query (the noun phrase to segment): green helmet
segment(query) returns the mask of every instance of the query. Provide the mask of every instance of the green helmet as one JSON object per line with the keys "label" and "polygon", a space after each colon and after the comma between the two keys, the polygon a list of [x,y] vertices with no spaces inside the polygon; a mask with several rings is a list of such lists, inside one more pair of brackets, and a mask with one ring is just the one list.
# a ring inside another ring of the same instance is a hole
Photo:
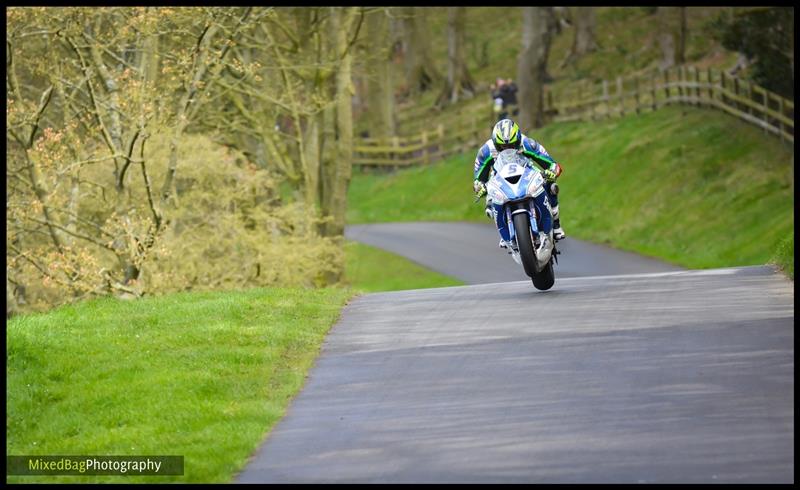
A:
{"label": "green helmet", "polygon": [[498,121],[494,127],[492,135],[492,140],[497,151],[500,152],[506,149],[519,149],[521,144],[521,136],[518,125],[510,119],[503,119]]}

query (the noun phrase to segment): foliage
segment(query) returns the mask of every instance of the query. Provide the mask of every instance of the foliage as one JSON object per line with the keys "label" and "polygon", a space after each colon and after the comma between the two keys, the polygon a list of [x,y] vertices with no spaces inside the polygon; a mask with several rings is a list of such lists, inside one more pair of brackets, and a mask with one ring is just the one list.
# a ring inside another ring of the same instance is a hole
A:
{"label": "foliage", "polygon": [[[276,77],[288,76],[286,63],[267,67],[263,59],[286,50],[287,36],[258,37],[266,23],[274,33],[302,17],[305,11],[262,8],[177,8],[129,7],[71,8],[9,8],[7,14],[7,287],[7,311],[36,309],[100,295],[135,296],[182,289],[276,284],[322,284],[335,280],[343,266],[343,254],[335,234],[319,238],[332,219],[318,219],[319,209],[301,196],[289,202],[275,197],[288,167],[298,156],[279,151],[260,161],[247,145],[247,122],[232,118],[228,127],[213,122],[224,120],[233,93],[260,93],[259,105],[245,101],[269,122],[257,129],[269,139],[289,139],[273,127],[275,118],[286,112],[285,88],[295,83],[287,77],[285,87],[275,86]],[[339,11],[316,9],[318,49],[302,59],[313,63],[315,54],[342,53],[322,42]],[[316,69],[331,81],[315,91],[320,107],[330,107],[335,94],[345,92],[331,86],[342,69],[330,62]],[[318,187],[336,190],[346,181],[349,162],[345,156],[335,162],[337,171],[314,177]],[[260,38],[256,57],[248,43]],[[347,10],[352,26],[356,10]],[[308,119],[296,118],[298,127]]]}
{"label": "foliage", "polygon": [[[175,294],[129,302],[106,297],[59,308],[44,314],[18,315],[7,324],[7,453],[22,455],[61,454],[107,454],[120,455],[168,454],[185,456],[185,475],[172,477],[126,476],[123,482],[230,482],[283,414],[292,398],[301,387],[325,336],[352,292],[346,289],[259,288],[240,291]],[[7,482],[26,483],[122,482],[119,476],[8,476]]]}
{"label": "foliage", "polygon": [[794,36],[794,7],[769,7],[749,10],[732,14],[728,11],[723,11],[712,23],[714,37],[719,40],[725,48],[743,53],[747,58],[753,61],[752,75],[755,82],[772,91],[793,98],[794,84],[793,56]]}

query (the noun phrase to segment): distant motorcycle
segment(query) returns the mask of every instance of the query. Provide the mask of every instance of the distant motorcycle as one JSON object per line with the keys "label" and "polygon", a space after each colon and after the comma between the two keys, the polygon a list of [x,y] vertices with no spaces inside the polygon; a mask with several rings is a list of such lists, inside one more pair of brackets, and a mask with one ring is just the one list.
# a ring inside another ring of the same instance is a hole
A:
{"label": "distant motorcycle", "polygon": [[540,170],[528,159],[513,149],[508,149],[499,153],[495,159],[493,177],[487,182],[486,191],[493,203],[502,206],[502,212],[508,225],[512,245],[509,250],[514,261],[522,266],[525,272],[532,280],[534,286],[540,290],[548,290],[553,286],[555,279],[553,266],[557,263],[558,252],[551,229],[549,241],[553,248],[546,246],[539,250],[541,244],[539,234],[541,227],[541,219],[534,203],[534,198],[545,191],[546,182]]}

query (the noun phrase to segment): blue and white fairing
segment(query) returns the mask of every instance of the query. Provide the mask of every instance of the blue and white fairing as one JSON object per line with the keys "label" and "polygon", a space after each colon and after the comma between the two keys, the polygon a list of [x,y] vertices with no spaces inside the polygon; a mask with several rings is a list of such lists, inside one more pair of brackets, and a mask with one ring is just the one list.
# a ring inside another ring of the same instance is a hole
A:
{"label": "blue and white fairing", "polygon": [[507,202],[530,197],[536,197],[544,191],[544,179],[541,173],[530,166],[527,159],[512,149],[508,149],[499,153],[495,159],[493,176],[487,184],[487,191],[494,204],[501,205]]}

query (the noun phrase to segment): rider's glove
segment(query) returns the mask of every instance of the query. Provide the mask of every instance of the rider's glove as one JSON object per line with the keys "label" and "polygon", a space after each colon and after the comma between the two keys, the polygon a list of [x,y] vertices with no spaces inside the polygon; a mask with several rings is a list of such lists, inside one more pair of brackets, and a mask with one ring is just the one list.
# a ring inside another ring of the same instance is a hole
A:
{"label": "rider's glove", "polygon": [[478,194],[482,195],[486,193],[486,188],[484,183],[479,180],[476,179],[473,183],[473,189],[475,193],[480,193]]}
{"label": "rider's glove", "polygon": [[556,178],[556,174],[553,170],[546,169],[542,172],[547,181],[554,181]]}

